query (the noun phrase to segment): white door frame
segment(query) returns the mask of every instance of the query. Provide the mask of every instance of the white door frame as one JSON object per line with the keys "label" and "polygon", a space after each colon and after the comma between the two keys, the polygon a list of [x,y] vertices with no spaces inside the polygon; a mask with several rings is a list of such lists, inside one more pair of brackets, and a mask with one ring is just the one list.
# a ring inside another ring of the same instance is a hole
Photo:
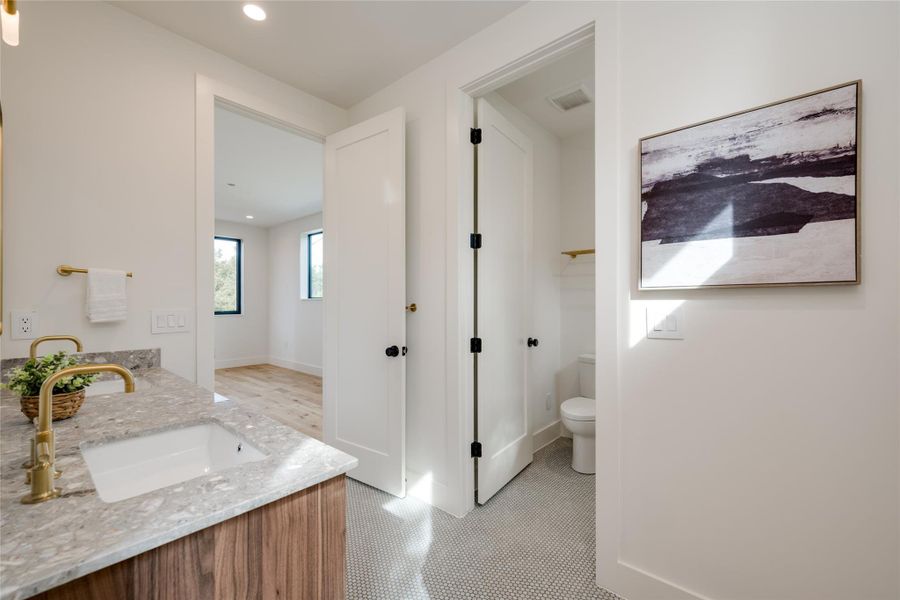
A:
{"label": "white door frame", "polygon": [[604,18],[595,17],[591,21],[517,59],[462,83],[448,82],[446,92],[447,123],[446,187],[447,249],[447,394],[458,401],[457,422],[448,424],[448,431],[456,436],[458,452],[454,475],[464,488],[457,499],[460,515],[474,508],[474,484],[468,447],[474,431],[472,370],[468,350],[472,328],[472,262],[467,240],[472,224],[473,171],[469,129],[474,121],[474,98],[494,90],[587,43],[594,43],[595,101],[595,262],[596,414],[596,520],[597,584],[628,597],[674,600],[705,600],[703,596],[629,562],[622,554],[622,491],[620,433],[621,406],[618,388],[620,350],[627,341],[626,310],[621,300],[625,297],[635,253],[621,244],[619,232],[635,226],[631,216],[634,211],[619,211],[619,198],[629,193],[631,183],[621,180],[619,163],[623,146],[619,135],[618,45],[618,8],[611,3],[603,9]]}
{"label": "white door frame", "polygon": [[320,119],[313,118],[267,100],[243,89],[197,74],[196,79],[195,159],[196,245],[196,309],[195,322],[196,354],[196,381],[198,385],[212,391],[215,383],[213,274],[214,262],[212,240],[215,232],[214,135],[214,117],[216,104],[221,103],[232,109],[323,143],[326,135],[332,133],[334,127]]}
{"label": "white door frame", "polygon": [[[447,93],[448,135],[455,131],[458,137],[449,136],[447,159],[448,186],[447,195],[448,224],[458,227],[447,235],[448,276],[456,274],[455,286],[448,285],[448,321],[452,320],[452,312],[455,306],[458,328],[448,338],[448,357],[458,360],[451,373],[458,373],[458,397],[461,405],[460,444],[460,479],[464,484],[464,513],[474,508],[474,480],[469,445],[474,438],[474,381],[468,342],[473,330],[473,284],[474,278],[471,251],[468,246],[468,238],[473,222],[473,183],[474,179],[472,146],[469,141],[469,130],[475,121],[475,99],[499,88],[581,47],[594,42],[594,23],[590,22],[562,37],[514,61],[487,73],[462,86],[449,86]],[[451,290],[455,297],[450,297]]]}

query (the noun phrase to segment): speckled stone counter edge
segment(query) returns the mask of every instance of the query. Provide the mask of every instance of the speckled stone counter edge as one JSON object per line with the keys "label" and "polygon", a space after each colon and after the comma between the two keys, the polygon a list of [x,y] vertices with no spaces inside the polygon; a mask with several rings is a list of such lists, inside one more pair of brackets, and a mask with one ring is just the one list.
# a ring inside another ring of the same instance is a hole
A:
{"label": "speckled stone counter edge", "polygon": [[[158,347],[153,349],[124,350],[101,352],[88,352],[74,354],[80,362],[92,364],[109,363],[119,364],[131,370],[137,370],[161,367],[161,351]],[[0,361],[0,382],[6,383],[11,372],[15,368],[21,367],[29,359],[25,358],[5,358]],[[108,379],[114,376],[104,373],[99,379]],[[39,351],[42,355],[46,353],[39,347]]]}

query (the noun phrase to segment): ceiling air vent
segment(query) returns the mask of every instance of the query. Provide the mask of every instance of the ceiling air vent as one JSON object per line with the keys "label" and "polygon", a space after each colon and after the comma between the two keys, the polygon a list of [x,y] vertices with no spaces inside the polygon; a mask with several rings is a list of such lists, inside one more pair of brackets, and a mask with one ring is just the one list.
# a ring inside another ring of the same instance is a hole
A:
{"label": "ceiling air vent", "polygon": [[566,112],[583,105],[589,104],[592,100],[589,92],[587,88],[582,82],[573,86],[570,86],[551,95],[547,99],[554,107],[562,112]]}

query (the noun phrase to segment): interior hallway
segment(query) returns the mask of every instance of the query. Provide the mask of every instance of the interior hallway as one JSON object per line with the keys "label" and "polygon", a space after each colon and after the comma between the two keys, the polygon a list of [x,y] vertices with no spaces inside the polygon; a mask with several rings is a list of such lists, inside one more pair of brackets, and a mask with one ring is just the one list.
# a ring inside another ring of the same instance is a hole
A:
{"label": "interior hallway", "polygon": [[253,407],[275,420],[318,440],[322,440],[322,377],[307,374],[267,364],[256,365],[215,370],[215,391],[222,396]]}

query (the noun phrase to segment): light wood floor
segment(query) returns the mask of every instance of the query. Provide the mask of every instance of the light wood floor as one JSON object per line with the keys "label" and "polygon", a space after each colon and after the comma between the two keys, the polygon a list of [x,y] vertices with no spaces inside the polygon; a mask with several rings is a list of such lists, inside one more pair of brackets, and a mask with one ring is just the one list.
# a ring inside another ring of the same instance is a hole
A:
{"label": "light wood floor", "polygon": [[215,392],[228,398],[257,408],[270,417],[311,437],[322,440],[322,381],[319,377],[267,364],[215,370]]}

